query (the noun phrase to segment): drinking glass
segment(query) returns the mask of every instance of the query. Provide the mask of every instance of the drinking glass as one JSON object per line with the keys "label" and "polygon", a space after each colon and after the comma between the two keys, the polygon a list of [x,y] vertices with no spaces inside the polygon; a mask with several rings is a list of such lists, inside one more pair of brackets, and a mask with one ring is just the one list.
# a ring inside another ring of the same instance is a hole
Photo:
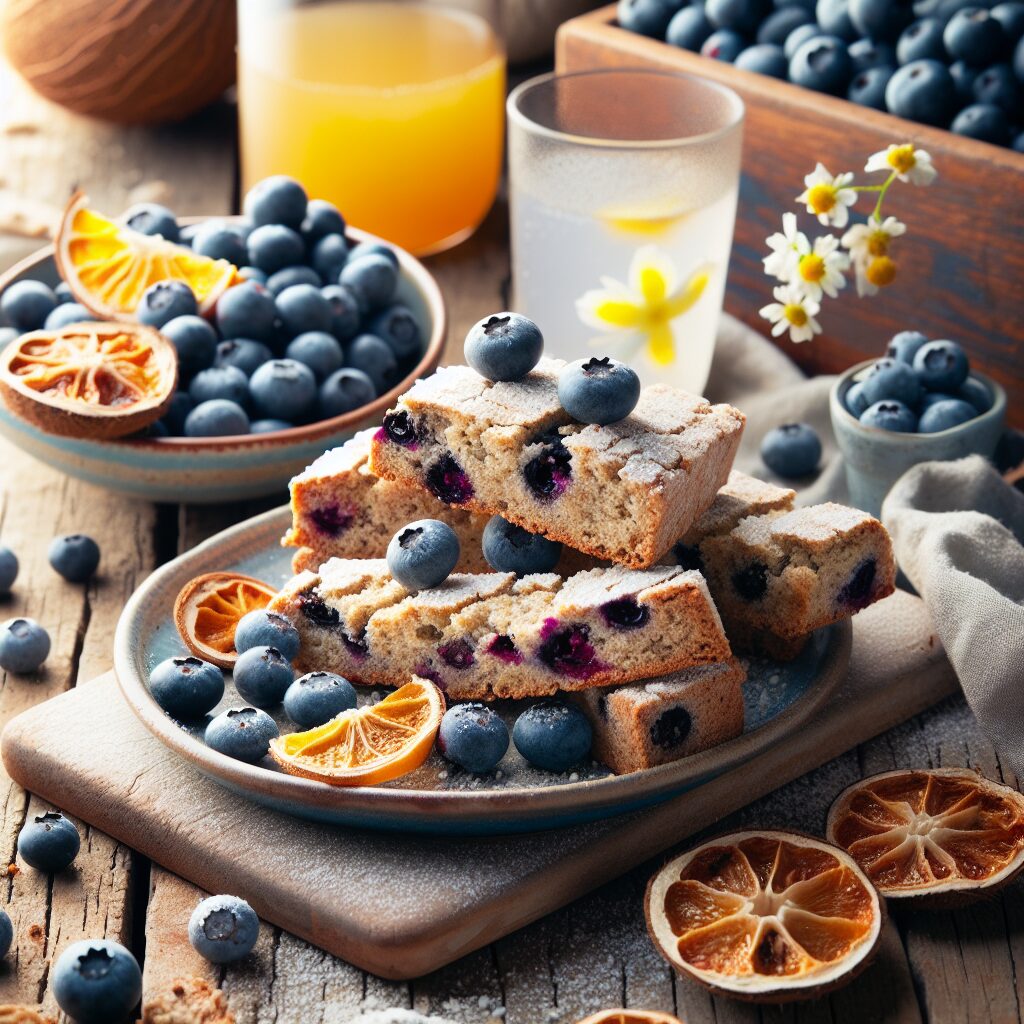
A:
{"label": "drinking glass", "polygon": [[608,354],[633,364],[644,383],[663,381],[700,394],[706,384],[724,295],[739,186],[743,103],[732,90],[692,75],[650,69],[603,69],[541,76],[518,86],[508,98],[510,188],[514,308],[537,322],[545,336],[547,353],[570,360]]}
{"label": "drinking glass", "polygon": [[268,175],[289,174],[304,183],[309,195],[334,201],[349,222],[422,255],[448,248],[470,235],[492,206],[500,178],[504,131],[505,59],[501,44],[487,21],[472,13],[430,4],[384,0],[238,0],[238,80],[243,188]]}

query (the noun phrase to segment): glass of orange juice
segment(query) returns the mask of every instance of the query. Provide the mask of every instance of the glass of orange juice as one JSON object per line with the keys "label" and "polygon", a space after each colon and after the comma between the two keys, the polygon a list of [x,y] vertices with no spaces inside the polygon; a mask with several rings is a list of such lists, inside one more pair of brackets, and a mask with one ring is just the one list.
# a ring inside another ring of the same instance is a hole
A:
{"label": "glass of orange juice", "polygon": [[408,0],[239,0],[238,80],[243,189],[271,174],[289,174],[303,183],[309,195],[333,201],[351,224],[387,239],[419,255],[442,251],[468,237],[485,217],[496,195],[501,169],[504,128],[505,60],[502,46],[489,24],[475,14]]}

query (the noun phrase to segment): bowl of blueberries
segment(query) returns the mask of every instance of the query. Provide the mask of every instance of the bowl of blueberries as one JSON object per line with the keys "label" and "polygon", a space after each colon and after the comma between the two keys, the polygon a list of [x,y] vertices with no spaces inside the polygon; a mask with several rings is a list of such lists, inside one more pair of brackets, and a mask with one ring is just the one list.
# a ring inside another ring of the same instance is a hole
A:
{"label": "bowl of blueberries", "polygon": [[857,364],[837,379],[830,396],[831,423],[844,461],[852,503],[877,516],[888,490],[904,472],[919,462],[956,460],[976,453],[990,459],[1002,434],[1007,403],[1005,390],[994,380],[971,370],[967,355],[957,342],[943,339],[931,340],[917,331],[904,331],[892,337],[883,358]]}
{"label": "bowl of blueberries", "polygon": [[[167,412],[143,433],[113,440],[58,436],[44,431],[0,405],[0,433],[27,452],[66,473],[127,494],[159,502],[214,503],[272,495],[326,449],[340,445],[358,431],[379,422],[396,397],[438,366],[446,334],[446,308],[435,279],[417,259],[399,248],[347,225],[341,213],[329,202],[309,198],[295,179],[277,176],[259,183],[247,194],[240,217],[179,218],[162,206],[148,202],[129,209],[121,220],[134,230],[191,247],[201,255],[234,263],[244,281],[227,289],[207,315],[199,315],[190,288],[179,280],[152,284],[143,297],[136,316],[172,341],[178,356],[178,385]],[[93,319],[61,280],[51,246],[22,261],[0,278],[0,348],[22,332]]]}

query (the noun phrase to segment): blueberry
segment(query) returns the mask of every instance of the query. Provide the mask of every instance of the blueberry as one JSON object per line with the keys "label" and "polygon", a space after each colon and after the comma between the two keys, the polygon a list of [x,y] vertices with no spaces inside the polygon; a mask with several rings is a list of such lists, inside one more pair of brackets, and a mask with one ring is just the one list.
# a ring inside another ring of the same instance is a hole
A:
{"label": "blueberry", "polygon": [[17,845],[18,854],[31,867],[38,871],[50,874],[61,872],[71,865],[80,851],[80,835],[74,823],[61,812],[49,811],[44,814],[32,817],[24,826],[18,836]]}
{"label": "blueberry", "polygon": [[950,18],[944,30],[943,41],[951,60],[961,60],[978,67],[985,67],[1000,53],[1005,43],[1002,26],[985,7],[976,6],[962,8]]}
{"label": "blueberry", "polygon": [[232,367],[239,370],[249,377],[263,364],[273,358],[270,348],[261,342],[250,339],[238,338],[221,341],[216,345],[214,362],[215,368]]}
{"label": "blueberry", "polygon": [[245,372],[236,366],[224,365],[207,368],[197,373],[189,385],[189,394],[195,406],[213,400],[226,400],[234,403],[243,408],[247,408],[250,401],[250,384]]}
{"label": "blueberry", "polygon": [[19,562],[15,553],[8,547],[0,545],[0,595],[9,593],[17,577],[19,569]]}
{"label": "blueberry", "polygon": [[189,941],[198,954],[214,964],[234,963],[246,957],[253,950],[259,935],[259,919],[249,904],[241,898],[229,895],[216,895],[204,899],[193,911],[188,924]]}
{"label": "blueberry", "polygon": [[922,414],[919,420],[917,429],[919,433],[934,433],[952,428],[975,418],[978,414],[977,409],[969,402],[959,399],[951,399],[931,404]]}
{"label": "blueberry", "polygon": [[261,417],[282,419],[293,423],[314,419],[317,394],[317,382],[312,370],[307,366],[293,359],[276,359],[263,364],[254,372],[250,383],[254,408]]}
{"label": "blueberry", "polygon": [[140,323],[160,329],[171,320],[178,317],[197,314],[198,310],[195,296],[188,284],[179,280],[168,280],[158,282],[148,287],[143,294],[136,312],[136,317]]}
{"label": "blueberry", "polygon": [[[1011,144],[1012,149],[1018,152],[1024,152],[1024,131],[1017,133],[1014,137]],[[2,347],[1,343],[0,347]]]}
{"label": "blueberry", "polygon": [[339,283],[351,287],[365,296],[371,308],[381,308],[388,305],[392,300],[397,286],[398,272],[394,264],[386,256],[379,254],[372,253],[349,259],[339,275]]}
{"label": "blueberry", "polygon": [[817,22],[823,32],[831,36],[838,37],[847,42],[852,41],[858,37],[858,32],[854,25],[850,15],[850,0],[817,0],[815,11]]}
{"label": "blueberry", "polygon": [[179,225],[179,244],[187,247],[191,246],[195,236],[202,224],[194,224]]}
{"label": "blueberry", "polygon": [[470,772],[481,773],[493,770],[509,748],[509,736],[507,727],[496,711],[481,703],[466,703],[455,705],[447,710],[442,719],[437,739],[438,750],[446,759]]}
{"label": "blueberry", "polygon": [[270,275],[266,281],[267,290],[276,297],[286,289],[296,285],[310,285],[318,289],[322,286],[322,278],[314,268],[304,265],[297,265],[283,268]]}
{"label": "blueberry", "polygon": [[769,0],[706,0],[705,11],[708,19],[717,28],[729,28],[746,35],[754,34],[770,10]]}
{"label": "blueberry", "polygon": [[869,406],[859,418],[860,423],[867,426],[895,432],[915,432],[917,427],[917,418],[911,409],[899,401],[884,400]]}
{"label": "blueberry", "polygon": [[1018,82],[1024,83],[1024,38],[1015,45],[1011,65]]}
{"label": "blueberry", "polygon": [[341,285],[328,285],[321,290],[321,294],[327,301],[331,311],[330,332],[340,341],[345,341],[355,336],[359,331],[361,316],[358,298],[349,287]]}
{"label": "blueberry", "polygon": [[9,327],[0,327],[0,352],[13,341],[20,337],[21,332],[15,328]]}
{"label": "blueberry", "polygon": [[55,537],[51,542],[48,549],[48,559],[53,569],[67,581],[77,583],[85,582],[96,572],[100,559],[100,548],[91,537],[81,534],[70,534]]}
{"label": "blueberry", "polygon": [[958,104],[955,84],[947,67],[938,61],[925,59],[911,62],[898,69],[889,81],[886,90],[886,104],[889,111],[899,116],[922,123],[943,126],[948,123]]}
{"label": "blueberry", "polygon": [[159,706],[169,714],[177,718],[199,718],[211,711],[224,696],[224,681],[222,671],[216,666],[191,655],[183,657],[172,657],[161,662],[152,671],[149,678],[150,693]]}
{"label": "blueberry", "polygon": [[980,69],[974,68],[962,61],[956,61],[948,67],[956,89],[958,99],[963,105],[968,105],[974,102],[974,83],[978,76]]}
{"label": "blueberry", "polygon": [[886,354],[888,358],[912,365],[914,357],[919,349],[928,342],[928,338],[923,334],[916,331],[902,331],[893,336],[887,345]]}
{"label": "blueberry", "polygon": [[238,276],[244,280],[254,282],[265,286],[269,276],[263,271],[255,267],[249,266],[237,267]]}
{"label": "blueberry", "polygon": [[261,434],[275,432],[282,430],[291,429],[294,425],[291,423],[283,420],[268,418],[253,420],[250,424],[250,434]]}
{"label": "blueberry", "polygon": [[287,288],[276,297],[276,306],[288,339],[309,331],[329,331],[332,323],[332,313],[331,306],[318,287],[308,284],[299,284]]}
{"label": "blueberry", "polygon": [[44,330],[56,331],[70,324],[95,320],[93,314],[78,302],[70,302],[56,306],[47,317],[43,325]]}
{"label": "blueberry", "polygon": [[564,445],[562,438],[555,434],[544,438],[545,443],[539,454],[531,458],[523,468],[523,475],[527,485],[537,500],[544,502],[551,501],[561,496],[570,484],[572,475],[571,455]]}
{"label": "blueberry", "polygon": [[321,331],[311,331],[300,334],[291,341],[286,350],[286,357],[304,364],[312,370],[317,381],[322,381],[332,373],[341,368],[344,362],[344,354],[340,343],[332,334]]}
{"label": "blueberry", "polygon": [[804,25],[813,25],[817,27],[812,13],[799,6],[789,6],[776,9],[763,21],[757,31],[756,39],[757,43],[773,43],[782,47],[794,29]]}
{"label": "blueberry", "polygon": [[200,227],[193,238],[192,245],[193,250],[200,255],[216,260],[225,259],[237,267],[245,265],[248,257],[246,240],[238,230],[222,222],[210,221]]}
{"label": "blueberry", "polygon": [[289,661],[295,660],[299,652],[300,642],[299,633],[289,619],[279,613],[257,608],[243,616],[236,626],[234,644],[236,652],[241,653],[258,646],[266,646],[275,648]]}
{"label": "blueberry", "polygon": [[383,339],[390,347],[399,360],[411,358],[420,354],[422,347],[422,340],[419,326],[412,312],[405,305],[395,304],[377,313],[368,324],[369,332]]}
{"label": "blueberry", "polygon": [[886,110],[885,93],[888,82],[895,71],[895,66],[873,67],[855,75],[847,91],[847,98],[851,101],[863,106],[882,111]]}
{"label": "blueberry", "polygon": [[855,417],[859,418],[861,414],[865,411],[869,403],[864,395],[862,382],[854,382],[847,391],[845,397],[845,404],[850,413]]}
{"label": "blueberry", "polygon": [[496,572],[511,572],[520,576],[536,573],[545,573],[553,571],[561,556],[561,544],[550,540],[539,534],[532,533],[496,515],[490,518],[482,534],[482,549],[485,560]]}
{"label": "blueberry", "polygon": [[301,233],[307,244],[312,245],[324,237],[333,234],[344,235],[346,228],[345,220],[335,205],[325,200],[319,199],[312,199],[307,204],[305,216],[300,227]]}
{"label": "blueberry", "polygon": [[895,67],[897,62],[896,53],[891,44],[863,38],[850,43],[847,50],[852,62],[855,74],[877,67]]}
{"label": "blueberry", "polygon": [[377,392],[382,394],[392,385],[397,365],[395,355],[391,347],[382,339],[371,334],[361,334],[350,342],[345,348],[345,361],[349,366],[366,374],[371,379]]}
{"label": "blueberry", "polygon": [[138,963],[130,951],[120,944],[109,939],[77,941],[68,946],[56,961],[51,978],[52,991],[58,1005],[67,1015],[79,1024],[109,1024],[124,1020],[142,997],[142,976]]}
{"label": "blueberry", "polygon": [[748,42],[746,38],[732,29],[718,29],[709,36],[701,46],[700,54],[705,57],[731,63],[746,47]]}
{"label": "blueberry", "polygon": [[378,396],[371,378],[361,371],[349,368],[342,368],[329,376],[320,387],[318,399],[320,417],[326,419],[349,413],[370,403]]}
{"label": "blueberry", "polygon": [[789,76],[791,81],[806,88],[835,95],[844,94],[853,76],[853,62],[842,39],[833,35],[822,35],[810,39],[797,49],[790,61]]}
{"label": "blueberry", "polygon": [[183,434],[185,421],[194,404],[187,392],[179,390],[172,395],[171,401],[161,421],[165,424],[170,435],[178,436]]}
{"label": "blueberry", "polygon": [[501,312],[483,318],[472,327],[466,336],[464,348],[467,363],[482,376],[494,381],[514,381],[525,377],[537,364],[543,352],[544,338],[535,322],[513,312]]}
{"label": "blueberry", "polygon": [[879,41],[889,41],[897,39],[903,30],[912,22],[914,15],[912,0],[850,0],[849,13],[851,21],[856,31],[863,35]]}
{"label": "blueberry", "polygon": [[788,63],[781,47],[773,44],[758,44],[744,49],[735,60],[735,66],[743,70],[754,72],[783,80],[787,79],[788,69]]}
{"label": "blueberry", "polygon": [[244,409],[234,401],[223,399],[212,399],[198,403],[187,415],[183,425],[183,435],[190,437],[213,437],[245,435],[250,432],[249,419]]}
{"label": "blueberry", "polygon": [[666,32],[666,41],[670,44],[688,50],[696,52],[716,28],[708,18],[702,6],[696,5],[683,7],[672,18]]}
{"label": "blueberry", "polygon": [[367,255],[381,255],[390,261],[397,271],[399,267],[399,261],[396,251],[390,246],[382,242],[362,241],[352,247],[349,253],[349,260],[353,261]]}
{"label": "blueberry", "polygon": [[1004,52],[1009,53],[1017,43],[1024,35],[1024,3],[1018,1],[1000,3],[990,9],[991,16],[998,21],[1002,29],[1005,42]]}
{"label": "blueberry", "polygon": [[958,397],[974,406],[978,413],[983,413],[989,410],[993,403],[992,396],[987,386],[976,378],[968,376],[957,392]]}
{"label": "blueberry", "polygon": [[905,29],[898,40],[896,52],[900,65],[921,59],[933,59],[945,62],[948,58],[943,40],[944,24],[936,18],[923,18],[915,22]]}
{"label": "blueberry", "polygon": [[225,710],[210,722],[205,731],[205,742],[215,751],[249,763],[257,763],[267,754],[270,741],[279,735],[279,731],[272,717],[256,707],[243,707]]}
{"label": "blueberry", "polygon": [[535,767],[555,772],[564,772],[577,764],[590,753],[592,741],[592,730],[587,718],[577,707],[551,699],[531,706],[518,717],[513,728],[513,741],[520,754]]}
{"label": "blueberry", "polygon": [[62,280],[53,288],[53,292],[59,305],[60,304],[67,303],[75,301],[75,297],[67,283]]}
{"label": "blueberry", "polygon": [[460,544],[457,536],[449,525],[437,520],[425,519],[410,523],[398,531],[392,538],[387,548],[386,558],[390,574],[408,590],[428,589],[441,585],[454,569],[460,557]]}
{"label": "blueberry", "polygon": [[817,469],[822,453],[822,443],[813,428],[803,423],[787,423],[766,432],[760,447],[761,458],[771,471],[785,478],[798,478],[808,476]]}
{"label": "blueberry", "polygon": [[219,299],[216,306],[216,321],[222,337],[228,338],[243,337],[268,343],[274,341],[277,311],[274,299],[267,289],[257,282],[246,282],[228,289]]}
{"label": "blueberry", "polygon": [[963,109],[952,122],[951,131],[957,134],[1002,146],[1010,145],[1010,126],[1003,109],[993,104],[974,104]]}
{"label": "blueberry", "polygon": [[[264,708],[276,705],[282,700],[285,692],[295,678],[289,659],[276,647],[267,643],[248,647],[239,654],[233,669],[234,684],[240,696],[254,706]],[[259,630],[254,627],[252,633],[265,633],[269,630]]]}
{"label": "blueberry", "polygon": [[922,413],[933,405],[940,402],[957,400],[957,396],[939,392],[925,392],[919,405],[919,412]]}
{"label": "blueberry", "polygon": [[617,8],[617,18],[619,25],[630,31],[656,38],[664,38],[669,23],[676,12],[682,5],[682,0],[619,0]]}
{"label": "blueberry", "polygon": [[564,410],[581,423],[606,424],[617,422],[630,414],[636,406],[640,392],[640,381],[636,373],[627,365],[609,357],[596,357],[567,364],[560,372],[558,380],[558,396]]}
{"label": "blueberry", "polygon": [[0,309],[12,327],[21,332],[35,331],[42,328],[47,318],[58,304],[55,294],[47,285],[35,280],[21,280],[15,282],[5,289],[0,297]]}
{"label": "blueberry", "polygon": [[248,263],[270,274],[288,267],[302,263],[305,258],[305,247],[300,235],[290,228],[280,224],[263,224],[255,229],[247,240]]}
{"label": "blueberry", "polygon": [[295,724],[304,729],[312,728],[325,723],[345,711],[354,709],[357,704],[356,691],[350,682],[341,676],[325,671],[318,671],[305,674],[294,681],[287,690],[283,700],[285,712]]}
{"label": "blueberry", "polygon": [[979,103],[996,105],[1001,108],[1008,117],[1015,120],[1020,115],[1021,97],[1021,89],[1012,68],[1007,64],[996,64],[981,70],[975,79],[972,87],[975,100]]}
{"label": "blueberry", "polygon": [[306,218],[308,201],[305,191],[299,182],[285,175],[273,175],[262,180],[254,185],[245,196],[243,203],[243,209],[256,225],[282,225],[298,230]]}
{"label": "blueberry", "polygon": [[175,243],[179,242],[179,228],[175,215],[166,207],[156,203],[145,202],[132,205],[123,216],[124,223],[132,230],[148,236],[159,236],[170,242]]}
{"label": "blueberry", "polygon": [[209,368],[213,363],[217,350],[217,333],[211,324],[201,316],[189,314],[173,318],[162,326],[161,333],[171,341],[178,353],[179,374],[186,379],[199,371]]}
{"label": "blueberry", "polygon": [[963,350],[957,343],[947,340],[930,341],[915,354],[913,368],[923,386],[928,390],[950,392],[954,391],[962,385],[968,376],[969,366],[967,357]]}
{"label": "blueberry", "polygon": [[5,910],[0,910],[0,958],[6,957],[11,947],[14,936],[13,924],[10,917]]}
{"label": "blueberry", "polygon": [[787,58],[791,60],[795,53],[803,44],[811,39],[825,34],[815,22],[799,26],[791,31],[784,44],[784,52]]}
{"label": "blueberry", "polygon": [[33,673],[45,662],[50,650],[50,638],[46,630],[34,620],[26,618],[12,618],[0,625],[0,667],[6,671],[21,674]]}
{"label": "blueberry", "polygon": [[336,281],[348,258],[349,252],[347,243],[342,234],[328,234],[315,243],[311,255],[311,262],[313,266],[324,281]]}
{"label": "blueberry", "polygon": [[921,384],[918,375],[912,367],[905,362],[886,357],[877,361],[870,369],[867,376],[862,381],[864,397],[869,405],[886,399],[898,401],[911,408],[916,407],[921,398]]}

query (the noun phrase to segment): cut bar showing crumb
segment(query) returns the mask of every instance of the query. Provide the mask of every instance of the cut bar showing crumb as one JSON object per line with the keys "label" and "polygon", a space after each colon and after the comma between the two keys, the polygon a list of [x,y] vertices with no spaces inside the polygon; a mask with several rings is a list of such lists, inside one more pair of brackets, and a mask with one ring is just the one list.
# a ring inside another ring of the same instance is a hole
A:
{"label": "cut bar showing crumb", "polygon": [[591,569],[564,579],[552,573],[519,577],[503,573],[453,574],[439,587],[411,593],[390,577],[384,560],[332,560],[315,573],[304,572],[288,583],[269,606],[294,622],[301,636],[301,651],[295,665],[302,671],[329,670],[362,684],[399,685],[414,673],[436,682],[451,700],[531,697],[649,678],[695,665],[716,663],[732,656],[719,618],[701,574],[664,565],[638,571],[617,567]]}
{"label": "cut bar showing crumb", "polygon": [[722,663],[687,669],[658,679],[607,689],[592,689],[575,696],[593,727],[593,756],[618,774],[638,771],[673,761],[712,747],[741,735],[744,722],[744,706],[742,688],[747,673],[735,658]]}
{"label": "cut bar showing crumb", "polygon": [[495,514],[592,556],[636,568],[648,567],[660,559],[712,504],[719,488],[726,482],[743,429],[744,416],[730,405],[711,406],[707,400],[661,384],[645,388],[632,415],[607,427],[573,422],[557,400],[557,379],[563,362],[543,358],[536,369],[520,381],[494,383],[465,366],[448,367],[415,384],[389,413],[373,439],[370,464],[375,473],[390,480],[423,487],[446,504],[489,515]]}

